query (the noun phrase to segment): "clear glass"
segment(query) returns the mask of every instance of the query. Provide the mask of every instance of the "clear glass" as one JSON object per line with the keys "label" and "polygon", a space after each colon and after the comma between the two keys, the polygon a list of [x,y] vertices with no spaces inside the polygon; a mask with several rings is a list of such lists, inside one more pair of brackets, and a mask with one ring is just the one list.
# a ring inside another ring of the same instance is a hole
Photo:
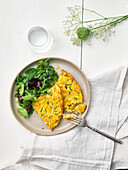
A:
{"label": "clear glass", "polygon": [[51,47],[53,43],[53,39],[50,33],[43,28],[44,27],[37,26],[32,28],[31,28],[28,33],[27,37],[28,43],[31,49],[36,52],[41,53],[48,51]]}

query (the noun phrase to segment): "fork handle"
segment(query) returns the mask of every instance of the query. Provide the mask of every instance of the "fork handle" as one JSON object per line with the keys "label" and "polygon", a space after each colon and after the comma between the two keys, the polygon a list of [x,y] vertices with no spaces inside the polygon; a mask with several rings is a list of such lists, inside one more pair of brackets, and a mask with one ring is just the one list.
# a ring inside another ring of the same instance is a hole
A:
{"label": "fork handle", "polygon": [[124,143],[122,141],[114,137],[103,132],[99,130],[88,125],[87,126],[87,127],[96,132],[114,141],[121,144]]}

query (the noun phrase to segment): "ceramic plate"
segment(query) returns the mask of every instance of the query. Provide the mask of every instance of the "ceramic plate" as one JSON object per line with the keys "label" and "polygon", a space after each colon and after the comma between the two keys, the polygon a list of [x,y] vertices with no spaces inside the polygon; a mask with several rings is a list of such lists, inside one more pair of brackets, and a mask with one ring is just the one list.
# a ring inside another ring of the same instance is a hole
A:
{"label": "ceramic plate", "polygon": [[[23,118],[17,111],[17,107],[18,105],[16,101],[18,100],[14,97],[15,93],[16,85],[15,80],[17,79],[15,78],[12,85],[10,93],[10,104],[13,114],[19,123],[24,127],[30,131],[37,134],[42,135],[53,135],[62,133],[67,131],[71,129],[76,126],[76,125],[67,120],[66,120],[62,118],[58,126],[52,131],[46,126],[42,120],[34,110],[33,114],[28,118]],[[50,62],[50,66],[51,64],[55,69],[57,65],[58,66],[71,74],[75,79],[79,85],[82,90],[83,95],[84,99],[84,102],[87,106],[86,111],[79,115],[83,118],[86,114],[89,107],[90,99],[90,89],[88,81],[85,75],[84,74],[76,65],[69,61],[64,59],[52,57],[48,57],[46,58],[51,58]],[[36,60],[28,65],[19,72],[18,74],[23,73],[29,68],[36,66],[36,62],[40,60]],[[60,70],[58,69],[55,70],[60,74]],[[44,57],[43,59],[45,59]]]}

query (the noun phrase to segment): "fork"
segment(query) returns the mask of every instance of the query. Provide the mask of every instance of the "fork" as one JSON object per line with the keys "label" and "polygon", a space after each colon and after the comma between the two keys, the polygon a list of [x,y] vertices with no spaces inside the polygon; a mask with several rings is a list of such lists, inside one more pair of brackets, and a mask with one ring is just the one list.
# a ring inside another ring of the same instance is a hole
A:
{"label": "fork", "polygon": [[110,139],[118,143],[122,144],[123,142],[122,141],[118,139],[103,132],[95,128],[88,125],[86,120],[78,117],[78,116],[74,119],[69,120],[73,123],[82,127],[87,127],[92,130]]}

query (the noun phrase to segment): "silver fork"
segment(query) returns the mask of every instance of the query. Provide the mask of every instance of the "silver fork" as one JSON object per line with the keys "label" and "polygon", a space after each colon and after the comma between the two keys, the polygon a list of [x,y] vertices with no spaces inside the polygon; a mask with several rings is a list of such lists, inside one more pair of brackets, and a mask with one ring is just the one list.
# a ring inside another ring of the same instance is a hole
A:
{"label": "silver fork", "polygon": [[87,127],[96,132],[114,141],[121,144],[124,143],[122,141],[118,139],[103,132],[95,128],[88,125],[86,120],[78,117],[74,119],[69,120],[71,121],[71,122],[82,127]]}

